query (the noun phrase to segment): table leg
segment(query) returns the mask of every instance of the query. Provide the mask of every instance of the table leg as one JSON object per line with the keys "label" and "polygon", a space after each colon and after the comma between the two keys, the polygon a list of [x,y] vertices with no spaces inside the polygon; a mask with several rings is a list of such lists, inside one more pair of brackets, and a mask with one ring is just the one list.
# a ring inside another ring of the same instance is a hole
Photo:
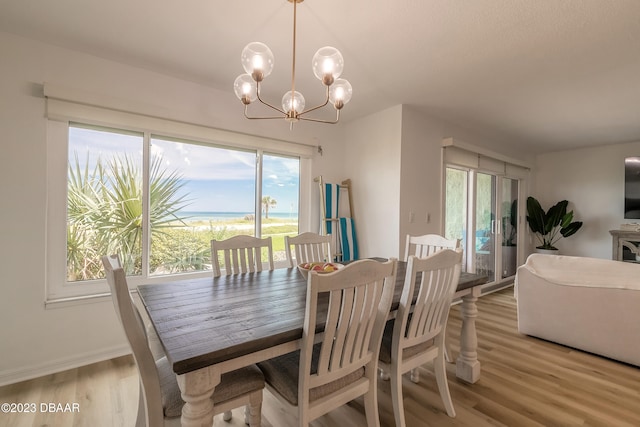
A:
{"label": "table leg", "polygon": [[211,398],[216,386],[220,383],[221,377],[220,371],[213,366],[212,366],[177,376],[178,384],[181,391],[181,395],[185,403],[182,410],[181,423],[182,427],[210,427],[213,423],[213,404]]}
{"label": "table leg", "polygon": [[480,363],[477,358],[477,335],[475,322],[478,312],[476,302],[480,293],[479,287],[475,287],[470,293],[462,296],[461,312],[462,318],[462,325],[460,337],[460,353],[456,362],[456,376],[464,381],[471,383],[475,383],[480,378]]}

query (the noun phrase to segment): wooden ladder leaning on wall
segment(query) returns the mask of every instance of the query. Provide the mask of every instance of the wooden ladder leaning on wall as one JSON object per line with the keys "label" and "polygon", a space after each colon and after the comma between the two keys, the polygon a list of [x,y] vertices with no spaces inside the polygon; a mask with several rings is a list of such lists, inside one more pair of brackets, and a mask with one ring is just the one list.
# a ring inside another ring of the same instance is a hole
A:
{"label": "wooden ladder leaning on wall", "polygon": [[[346,217],[346,215],[340,215],[341,210],[343,213],[345,209],[340,209],[340,203],[328,213],[327,210],[327,196],[326,183],[320,175],[313,180],[318,183],[320,191],[320,205],[321,217],[320,234],[325,235],[332,234],[332,246],[334,247],[336,260],[340,261],[344,260],[342,248],[340,241],[340,234],[338,230],[340,226],[340,219]],[[354,220],[353,202],[351,188],[351,179],[346,179],[335,187],[339,192],[347,192],[348,210],[348,218]],[[347,258],[348,260],[353,259],[358,259],[353,257],[352,251]],[[357,242],[354,242],[355,252],[357,256]]]}

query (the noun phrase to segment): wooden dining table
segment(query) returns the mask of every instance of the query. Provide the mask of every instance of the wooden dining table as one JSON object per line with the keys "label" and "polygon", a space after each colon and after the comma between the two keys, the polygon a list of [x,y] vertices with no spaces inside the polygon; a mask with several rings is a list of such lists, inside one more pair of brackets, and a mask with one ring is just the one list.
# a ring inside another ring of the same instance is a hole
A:
{"label": "wooden dining table", "polygon": [[[210,397],[219,383],[221,374],[299,349],[304,319],[307,282],[296,268],[284,268],[275,270],[225,276],[182,280],[169,283],[138,285],[138,292],[177,379],[185,405],[182,410],[182,426],[212,426],[213,408]],[[476,300],[480,294],[480,285],[486,283],[488,277],[462,272],[454,299],[461,298],[462,329],[460,336],[460,351],[456,363],[456,376],[469,383],[474,383],[480,378],[480,363],[477,358],[477,339],[475,325],[477,314]],[[406,272],[406,262],[398,262],[396,286],[390,316],[397,310]]]}

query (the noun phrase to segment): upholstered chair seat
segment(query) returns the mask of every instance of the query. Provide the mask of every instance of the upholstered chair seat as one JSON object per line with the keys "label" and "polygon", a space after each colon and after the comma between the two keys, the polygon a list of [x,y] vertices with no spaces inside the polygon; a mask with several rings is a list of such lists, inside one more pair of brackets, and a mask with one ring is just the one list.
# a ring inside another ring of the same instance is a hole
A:
{"label": "upholstered chair seat", "polygon": [[[392,319],[387,322],[382,339],[379,357],[379,360],[384,363],[390,365],[391,361],[393,331],[395,323],[395,319]],[[424,352],[435,345],[435,340],[430,340],[428,341],[414,346],[408,347],[403,350],[403,359],[408,359]]]}
{"label": "upholstered chair seat", "polygon": [[[256,390],[261,390],[265,384],[263,375],[256,365],[252,365],[222,375],[220,384],[217,385],[212,399],[215,406],[243,395],[248,394]],[[164,416],[168,418],[180,417],[184,401],[182,400],[175,373],[171,370],[171,366],[166,357],[164,357],[155,362],[159,373],[162,395],[162,401]]]}
{"label": "upholstered chair seat", "polygon": [[[263,371],[266,381],[288,402],[294,406],[298,405],[299,364],[300,356],[300,351],[296,351],[285,355],[259,363],[258,366]],[[364,368],[360,368],[350,374],[336,380],[320,387],[313,388],[309,390],[309,401],[313,402],[334,392],[340,390],[362,378],[365,373]],[[317,373],[320,345],[316,344],[313,351],[311,370],[312,375]]]}

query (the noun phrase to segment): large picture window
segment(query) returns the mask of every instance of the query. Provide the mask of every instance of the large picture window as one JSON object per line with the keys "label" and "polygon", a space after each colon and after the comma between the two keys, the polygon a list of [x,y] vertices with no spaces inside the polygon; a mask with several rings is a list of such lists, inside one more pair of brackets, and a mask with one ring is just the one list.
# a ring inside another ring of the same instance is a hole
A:
{"label": "large picture window", "polygon": [[[299,159],[215,146],[211,146],[178,139],[151,135],[148,151],[144,149],[144,134],[72,124],[69,126],[67,202],[67,282],[80,282],[104,277],[101,255],[119,254],[129,276],[155,276],[211,269],[210,240],[222,240],[240,234],[274,237],[274,250],[277,259],[285,260],[283,236],[298,234]],[[256,200],[257,183],[262,185],[263,193],[258,204]],[[143,250],[148,228],[149,251]],[[260,157],[262,174],[257,174]],[[256,234],[257,216],[261,225]]]}
{"label": "large picture window", "polygon": [[194,139],[169,136],[136,126],[107,126],[84,122],[50,120],[48,126],[49,209],[48,220],[48,301],[108,292],[101,261],[102,255],[119,254],[132,285],[179,279],[178,275],[205,276],[211,274],[211,239],[221,240],[240,234],[273,238],[274,257],[277,266],[285,266],[284,236],[298,234],[300,227],[299,215],[301,179],[308,180],[308,157],[296,156],[295,151],[311,153],[306,147],[292,148],[279,142],[246,137],[220,131],[232,140],[227,144],[201,137],[202,128],[194,128]]}

